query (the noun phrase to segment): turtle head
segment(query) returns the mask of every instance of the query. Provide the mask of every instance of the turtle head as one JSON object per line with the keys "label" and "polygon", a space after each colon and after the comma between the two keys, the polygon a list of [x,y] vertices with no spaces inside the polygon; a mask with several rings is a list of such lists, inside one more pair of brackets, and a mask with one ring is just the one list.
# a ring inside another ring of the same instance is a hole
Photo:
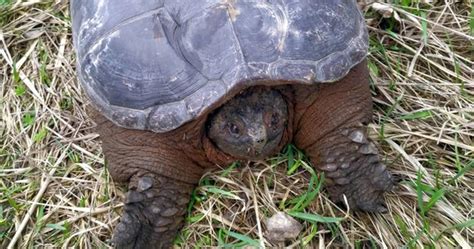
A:
{"label": "turtle head", "polygon": [[288,114],[287,103],[281,94],[276,90],[269,88],[258,88],[251,88],[233,98],[215,111],[210,116],[207,127],[207,134],[209,138],[219,149],[228,154],[240,159],[262,159],[267,157],[274,153],[278,146],[285,130],[288,119]]}

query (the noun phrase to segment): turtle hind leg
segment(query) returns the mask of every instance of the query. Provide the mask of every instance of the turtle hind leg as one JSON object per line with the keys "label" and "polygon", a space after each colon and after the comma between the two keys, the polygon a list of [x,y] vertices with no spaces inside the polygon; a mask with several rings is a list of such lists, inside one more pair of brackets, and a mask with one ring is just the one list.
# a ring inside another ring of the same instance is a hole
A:
{"label": "turtle hind leg", "polygon": [[123,214],[114,232],[112,242],[116,248],[170,248],[175,237],[182,225],[191,193],[194,186],[190,184],[177,181],[173,179],[152,174],[146,174],[140,176],[134,175],[131,180],[125,203]]}

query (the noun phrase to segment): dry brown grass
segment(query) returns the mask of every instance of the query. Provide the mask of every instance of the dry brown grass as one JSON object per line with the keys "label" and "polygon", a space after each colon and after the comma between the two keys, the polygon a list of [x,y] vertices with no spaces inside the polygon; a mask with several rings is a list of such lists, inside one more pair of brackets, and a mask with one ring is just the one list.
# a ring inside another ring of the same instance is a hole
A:
{"label": "dry brown grass", "polygon": [[[387,195],[389,213],[373,215],[347,212],[334,206],[322,191],[306,209],[307,213],[344,218],[338,223],[301,221],[305,227],[297,240],[288,242],[287,246],[302,247],[395,247],[474,248],[473,218],[474,186],[474,44],[471,3],[467,1],[449,1],[430,4],[368,5],[365,9],[371,37],[370,61],[375,109],[371,135],[377,139],[386,163],[400,181],[395,190]],[[72,47],[67,3],[63,1],[30,1],[0,6],[0,80],[1,84],[0,163],[0,248],[55,247],[104,248],[118,219],[124,190],[115,187],[105,168],[99,142],[85,111],[87,103],[75,77],[75,57]],[[176,243],[182,247],[243,245],[245,241],[270,247],[284,245],[273,244],[265,239],[265,220],[278,210],[289,211],[292,207],[291,200],[307,192],[311,175],[299,157],[294,160],[303,165],[295,173],[287,174],[288,154],[269,160],[206,174],[196,192],[187,223]],[[227,231],[247,236],[238,240]],[[0,0],[0,4],[11,1]]]}

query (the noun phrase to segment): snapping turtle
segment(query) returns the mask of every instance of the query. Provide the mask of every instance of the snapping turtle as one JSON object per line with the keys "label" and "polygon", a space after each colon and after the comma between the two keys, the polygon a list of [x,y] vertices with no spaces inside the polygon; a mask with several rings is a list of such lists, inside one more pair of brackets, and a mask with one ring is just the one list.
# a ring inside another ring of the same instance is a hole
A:
{"label": "snapping turtle", "polygon": [[129,184],[122,217],[116,228],[112,241],[119,248],[169,247],[182,223],[191,192],[205,170],[237,160],[248,160],[265,158],[277,154],[287,143],[292,143],[307,153],[315,168],[326,174],[326,187],[332,200],[340,203],[345,195],[351,208],[372,212],[385,211],[382,194],[392,185],[392,177],[379,159],[376,147],[367,136],[366,127],[371,117],[372,107],[366,60],[368,36],[363,18],[354,0],[191,0],[83,1],[73,0],[71,4],[74,45],[77,53],[77,71],[82,86],[95,108],[91,115],[96,122],[111,175],[115,181]]}

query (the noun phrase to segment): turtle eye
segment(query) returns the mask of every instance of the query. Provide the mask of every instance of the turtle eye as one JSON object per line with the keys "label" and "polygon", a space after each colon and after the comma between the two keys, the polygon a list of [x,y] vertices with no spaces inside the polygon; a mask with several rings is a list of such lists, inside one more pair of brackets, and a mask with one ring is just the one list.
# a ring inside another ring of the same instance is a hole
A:
{"label": "turtle eye", "polygon": [[274,127],[278,125],[279,123],[279,117],[277,113],[273,113],[271,116],[270,123],[271,127]]}
{"label": "turtle eye", "polygon": [[240,132],[240,130],[235,124],[231,123],[228,126],[228,128],[231,134],[238,135]]}

